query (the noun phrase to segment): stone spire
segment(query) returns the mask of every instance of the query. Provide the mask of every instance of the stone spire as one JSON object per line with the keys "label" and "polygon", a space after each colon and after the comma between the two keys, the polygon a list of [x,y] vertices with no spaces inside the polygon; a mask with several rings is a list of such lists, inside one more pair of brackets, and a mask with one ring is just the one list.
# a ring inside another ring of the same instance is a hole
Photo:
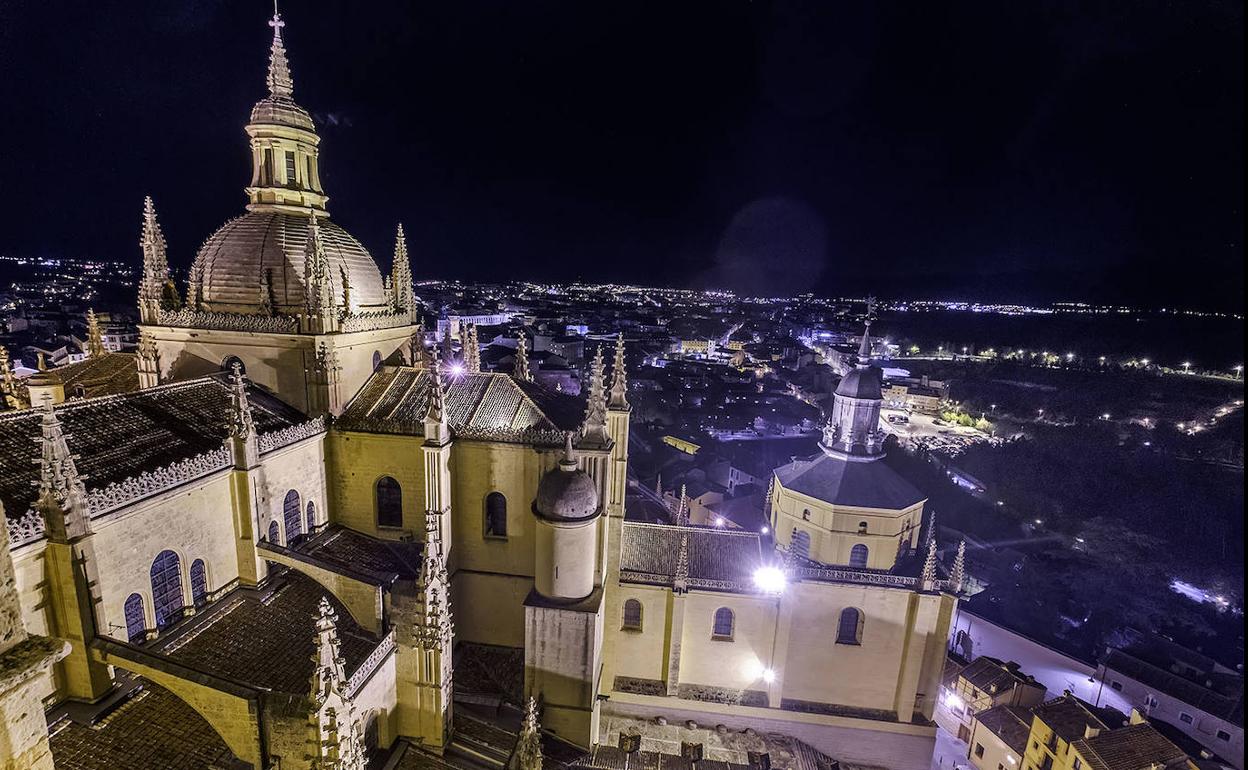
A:
{"label": "stone spire", "polygon": [[858,365],[864,365],[869,362],[871,353],[870,330],[875,302],[874,296],[867,299],[867,314],[864,323],[864,330],[858,353]]}
{"label": "stone spire", "polygon": [[304,284],[306,293],[307,329],[310,333],[329,333],[337,330],[338,318],[335,307],[330,265],[319,224],[317,213],[313,211],[310,215],[309,231],[305,249]]}
{"label": "stone spire", "polygon": [[606,422],[606,395],[604,381],[604,363],[601,345],[599,346],[591,363],[590,376],[587,391],[587,406],[581,430],[583,436],[590,444],[602,446],[607,444],[609,440]]}
{"label": "stone spire", "polygon": [[959,543],[950,574],[949,580],[954,593],[961,593],[965,580],[965,565],[966,543],[963,538]]}
{"label": "stone spire", "polygon": [[228,422],[228,444],[232,450],[236,468],[243,469],[254,467],[258,461],[259,451],[257,433],[247,391],[246,382],[239,362],[234,362],[230,378],[230,412]]}
{"label": "stone spire", "polygon": [[449,598],[449,580],[441,530],[441,513],[428,509],[425,513],[425,544],[422,555],[422,565],[417,587],[424,604],[418,636],[422,647],[426,649],[437,649],[449,654],[453,624]]}
{"label": "stone spire", "polygon": [[690,526],[689,515],[689,502],[687,494],[687,487],[682,483],[679,497],[677,503],[677,508],[675,516],[675,522],[677,526]]}
{"label": "stone spire", "polygon": [[608,406],[612,409],[620,410],[629,408],[627,398],[627,379],[625,361],[625,348],[623,332],[618,334],[615,348]]}
{"label": "stone spire", "polygon": [[348,681],[336,627],[338,617],[327,597],[322,596],[315,619],[316,639],[310,690],[311,710],[309,716],[311,739],[310,755],[311,767],[317,770],[365,770],[365,755],[362,737],[354,704],[347,692]]}
{"label": "stone spire", "polygon": [[429,373],[431,380],[424,418],[425,435],[426,439],[440,440],[445,438],[448,431],[445,410],[445,392],[442,377],[441,367],[438,352],[435,347],[433,352]]}
{"label": "stone spire", "polygon": [[16,392],[16,378],[12,370],[10,357],[6,347],[0,346],[0,405],[2,405],[4,397],[9,396],[15,396]]}
{"label": "stone spire", "polygon": [[517,762],[516,770],[542,770],[542,759],[540,735],[540,726],[538,720],[536,698],[530,697],[528,701],[520,733],[517,742],[515,751]]}
{"label": "stone spire", "polygon": [[919,583],[920,590],[927,591],[935,590],[935,586],[937,575],[936,543],[932,542],[928,547],[927,552],[920,576]]}
{"label": "stone spire", "polygon": [[515,356],[513,371],[513,377],[518,380],[526,382],[533,382],[533,376],[530,369],[527,348],[527,341],[522,329],[517,336],[517,348]]}
{"label": "stone spire", "polygon": [[683,593],[688,589],[689,569],[689,531],[681,531],[678,547],[677,560],[674,575],[673,590],[678,593]]}
{"label": "stone spire", "polygon": [[159,360],[157,344],[154,338],[147,334],[141,334],[137,347],[137,366],[140,388],[147,388],[154,387],[159,384]]}
{"label": "stone spire", "polygon": [[86,353],[89,358],[98,358],[104,355],[106,351],[104,345],[102,333],[99,324],[98,319],[92,308],[88,308],[86,316],[87,324],[87,328]]}
{"label": "stone spire", "polygon": [[394,309],[398,313],[407,313],[410,319],[415,317],[415,303],[412,282],[412,275],[403,226],[399,224],[397,229],[391,279]]}
{"label": "stone spire", "polygon": [[924,540],[919,546],[931,547],[935,545],[937,534],[936,512],[933,508],[929,515],[928,524]]}
{"label": "stone spire", "polygon": [[655,495],[661,498],[663,494],[663,489],[661,472],[656,475]]}
{"label": "stone spire", "polygon": [[293,82],[282,37],[282,30],[285,25],[275,7],[273,18],[268,23],[273,29],[273,39],[271,47],[270,60],[266,81],[271,97],[289,99],[293,97]]}
{"label": "stone spire", "polygon": [[78,473],[75,462],[78,458],[69,451],[68,436],[64,434],[50,399],[45,399],[41,407],[41,436],[36,440],[40,446],[40,457],[34,461],[40,466],[39,490],[34,509],[43,516],[49,539],[55,542],[68,542],[90,533],[89,509],[84,482],[86,477]]}
{"label": "stone spire", "polygon": [[141,323],[154,324],[158,322],[160,312],[164,306],[164,300],[169,281],[169,271],[166,242],[158,222],[152,199],[149,195],[144,202],[143,224],[140,243],[143,253],[144,264],[139,287],[139,306]]}

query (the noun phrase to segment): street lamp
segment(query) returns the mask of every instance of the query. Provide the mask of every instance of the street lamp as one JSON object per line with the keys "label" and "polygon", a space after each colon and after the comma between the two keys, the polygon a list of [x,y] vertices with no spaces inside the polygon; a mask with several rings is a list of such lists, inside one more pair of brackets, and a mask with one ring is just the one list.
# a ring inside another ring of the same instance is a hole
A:
{"label": "street lamp", "polygon": [[1186,374],[1190,374],[1190,368],[1191,364],[1190,361],[1185,361],[1182,365]]}

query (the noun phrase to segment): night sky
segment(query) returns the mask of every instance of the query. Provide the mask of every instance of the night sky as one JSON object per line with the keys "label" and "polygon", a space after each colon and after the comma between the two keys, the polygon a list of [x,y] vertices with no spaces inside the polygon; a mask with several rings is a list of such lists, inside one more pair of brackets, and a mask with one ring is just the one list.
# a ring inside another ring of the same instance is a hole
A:
{"label": "night sky", "polygon": [[[877,294],[888,297],[956,297],[987,300],[1098,300],[1243,311],[1243,7],[1235,2],[955,3],[584,2],[288,2],[282,6],[297,101],[316,116],[322,138],[322,175],[333,215],[388,267],[396,221],[408,230],[417,278],[627,281],[654,285],[721,286],[753,293]],[[243,123],[264,90],[272,7],[263,1],[57,3],[4,0],[0,19],[0,253],[141,259],[137,243],[143,194],[154,196],[176,266],[188,265],[198,244],[226,219],[242,213],[249,166]]]}

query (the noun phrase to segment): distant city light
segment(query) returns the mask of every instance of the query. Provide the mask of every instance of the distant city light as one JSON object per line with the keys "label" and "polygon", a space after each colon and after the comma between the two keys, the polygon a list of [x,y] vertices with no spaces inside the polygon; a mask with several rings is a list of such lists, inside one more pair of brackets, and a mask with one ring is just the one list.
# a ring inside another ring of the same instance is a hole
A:
{"label": "distant city light", "polygon": [[760,529],[761,534],[765,535],[769,533],[769,527],[765,526],[764,526]]}
{"label": "distant city light", "polygon": [[776,567],[772,566],[758,568],[754,573],[753,578],[755,586],[760,590],[766,593],[782,593],[786,586],[786,579],[783,571]]}

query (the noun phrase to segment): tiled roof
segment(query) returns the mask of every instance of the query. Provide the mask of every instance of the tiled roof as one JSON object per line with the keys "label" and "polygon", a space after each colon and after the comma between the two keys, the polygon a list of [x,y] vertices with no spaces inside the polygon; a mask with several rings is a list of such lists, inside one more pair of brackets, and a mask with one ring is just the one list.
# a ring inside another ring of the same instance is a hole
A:
{"label": "tiled roof", "polygon": [[902,510],[923,501],[925,496],[887,464],[879,460],[867,462],[853,461],[822,453],[810,459],[796,460],[775,470],[776,477],[785,488],[831,504],[890,510]]}
{"label": "tiled roof", "polygon": [[980,656],[959,672],[958,676],[966,679],[975,687],[991,695],[1006,691],[1018,684],[1035,684],[1035,680],[1017,669],[1017,663],[1013,669],[1000,660],[987,656]]}
{"label": "tiled roof", "polygon": [[754,570],[763,565],[766,559],[757,533],[693,527],[681,527],[632,523],[625,523],[622,536],[620,569],[622,573],[630,572],[669,578],[675,574],[682,534],[689,536],[689,577],[694,580],[733,581],[747,585],[751,583]]}
{"label": "tiled roof", "polygon": [[[119,395],[69,402],[54,407],[71,451],[77,455],[76,466],[89,491],[223,447],[230,406],[230,390],[223,374]],[[41,415],[39,408],[0,414],[0,466],[6,470],[0,477],[0,499],[9,518],[20,518],[35,500],[38,466],[32,461],[38,456]],[[247,387],[256,425],[260,434],[282,429],[303,422],[307,418],[251,382]]]}
{"label": "tiled roof", "polygon": [[398,575],[400,580],[414,580],[418,578],[421,566],[422,543],[387,540],[374,537],[333,524],[323,532],[297,546],[295,550],[315,557],[329,563],[349,569],[381,574],[390,573]]}
{"label": "tiled roof", "polygon": [[1094,737],[1077,740],[1071,745],[1087,762],[1090,770],[1154,770],[1159,764],[1165,768],[1186,766],[1187,754],[1145,722],[1122,728],[1106,731]]}
{"label": "tiled roof", "polygon": [[[1106,669],[1120,673],[1218,718],[1243,726],[1244,716],[1242,691],[1243,683],[1242,678],[1238,679],[1240,697],[1230,697],[1202,684],[1161,668],[1121,650],[1111,648],[1102,662]],[[1228,678],[1220,675],[1209,675],[1212,682],[1212,676],[1217,676],[1224,684]]]}
{"label": "tiled roof", "polygon": [[164,688],[148,680],[142,680],[141,689],[122,705],[91,726],[76,723],[66,718],[51,726],[50,745],[56,770],[114,770],[118,768],[147,768],[151,770],[201,770],[205,768],[224,768],[243,767],[211,725],[193,708]]}
{"label": "tiled roof", "polygon": [[[584,400],[557,392],[540,384],[518,382],[509,375],[496,373],[471,373],[445,379],[445,415],[453,432],[495,431],[516,432],[531,430],[555,432],[578,429],[584,410]],[[432,380],[427,371],[405,366],[383,366],[376,371],[338,419],[337,424],[347,430],[379,431],[421,435]]]}
{"label": "tiled roof", "polygon": [[1039,718],[1054,732],[1065,741],[1070,742],[1083,738],[1088,726],[1105,731],[1109,727],[1092,713],[1086,705],[1072,695],[1063,695],[1031,708],[1031,712],[1035,717]]}
{"label": "tiled roof", "polygon": [[149,647],[186,666],[224,678],[293,695],[302,695],[308,691],[314,666],[317,608],[321,597],[328,597],[338,615],[337,628],[347,675],[352,676],[379,644],[379,640],[358,626],[336,598],[318,583],[296,571],[289,570],[276,580],[273,589],[262,592],[237,590],[221,600],[165,641],[158,640]]}
{"label": "tiled roof", "polygon": [[598,745],[588,754],[572,763],[573,767],[595,768],[601,770],[694,770],[695,766],[699,770],[746,770],[749,766],[722,761],[704,760],[694,763],[680,756],[649,751],[638,751],[629,756],[617,746]]}
{"label": "tiled roof", "polygon": [[132,392],[139,388],[137,361],[135,354],[110,352],[100,356],[87,358],[81,361],[36,374],[22,384],[27,385],[39,380],[63,385],[67,400],[79,396],[88,398]]}
{"label": "tiled roof", "polygon": [[1025,750],[1030,731],[1031,713],[1028,708],[1001,705],[980,712],[973,717],[986,729],[999,738],[1020,756]]}

